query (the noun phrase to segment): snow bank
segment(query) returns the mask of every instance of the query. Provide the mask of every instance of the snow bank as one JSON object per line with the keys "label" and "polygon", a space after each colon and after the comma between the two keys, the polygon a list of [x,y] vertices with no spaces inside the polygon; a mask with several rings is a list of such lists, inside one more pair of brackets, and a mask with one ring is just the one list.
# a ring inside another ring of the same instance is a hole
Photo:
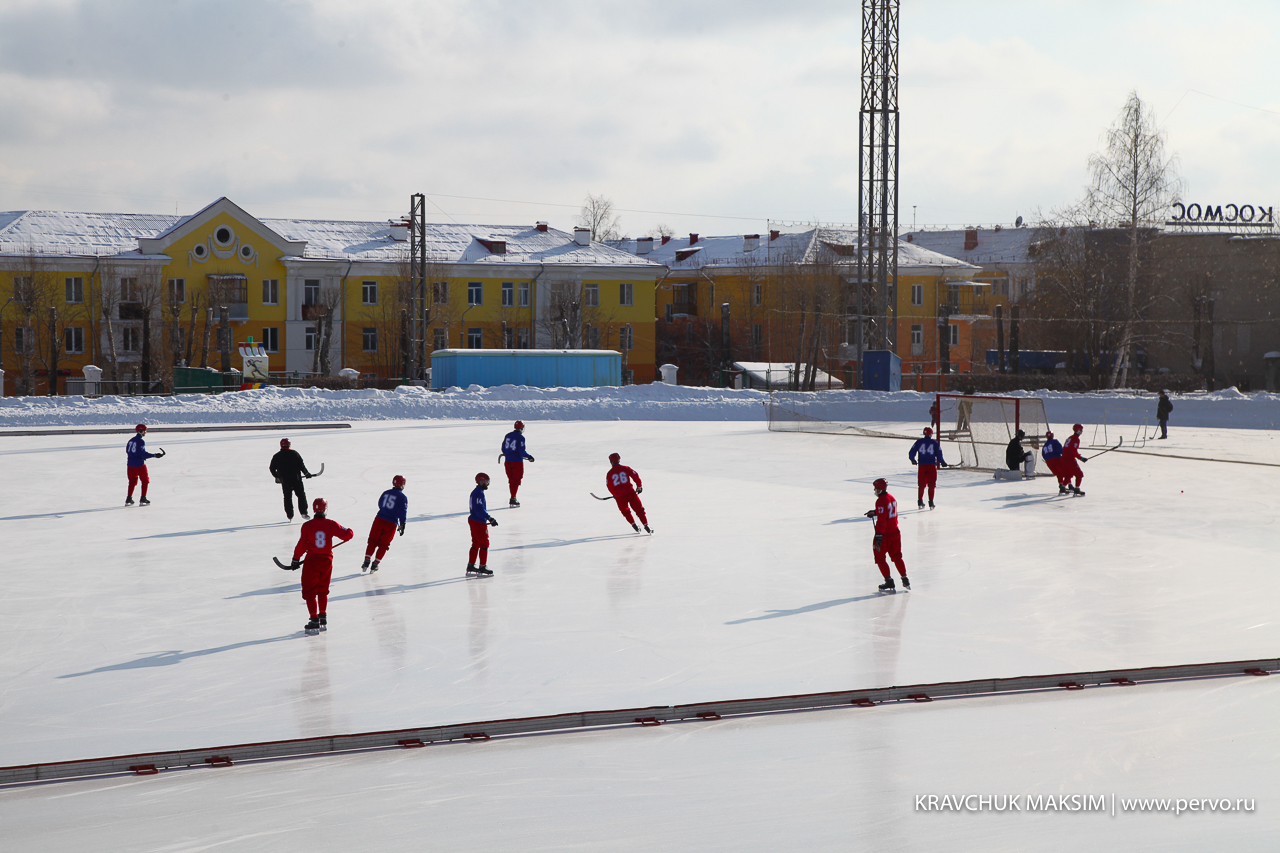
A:
{"label": "snow bank", "polygon": [[[140,421],[155,425],[423,419],[547,420],[629,420],[764,421],[767,392],[668,385],[657,383],[616,388],[533,388],[522,386],[452,388],[439,392],[405,385],[394,390],[333,390],[275,387],[216,395],[182,395],[171,397],[32,397],[0,398],[0,428],[131,425]],[[1280,394],[1243,394],[1233,388],[1212,393],[1175,396],[1171,426],[1265,429],[1280,429]],[[1042,391],[1014,395],[1044,398],[1050,423],[1155,423],[1155,396],[1136,392],[1080,394]],[[926,423],[933,394],[917,392],[820,391],[826,408],[843,411],[842,420],[871,422]]]}

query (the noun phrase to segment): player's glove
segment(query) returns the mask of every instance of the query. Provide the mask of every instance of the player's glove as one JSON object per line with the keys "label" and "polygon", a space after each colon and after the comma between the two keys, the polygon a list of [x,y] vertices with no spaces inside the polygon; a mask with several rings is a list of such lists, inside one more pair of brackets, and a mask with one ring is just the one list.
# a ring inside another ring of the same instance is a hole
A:
{"label": "player's glove", "polygon": [[870,510],[864,513],[865,517],[870,518],[874,518],[876,515],[876,510]]}
{"label": "player's glove", "polygon": [[274,477],[275,483],[280,484],[281,482],[280,478],[278,477]]}
{"label": "player's glove", "polygon": [[301,560],[297,559],[293,559],[289,567],[289,570],[297,570],[301,568],[302,564]]}
{"label": "player's glove", "polygon": [[159,448],[157,453],[153,454],[153,458],[160,458],[165,457],[166,453],[163,448]]}
{"label": "player's glove", "polygon": [[1088,458],[1082,457],[1080,457],[1080,461],[1083,462],[1085,462],[1089,461]]}
{"label": "player's glove", "polygon": [[533,462],[535,461],[534,457],[530,456],[527,455],[526,457],[529,462]]}
{"label": "player's glove", "polygon": [[882,544],[883,538],[883,534],[876,534],[874,537],[874,546],[876,549],[880,549]]}
{"label": "player's glove", "polygon": [[639,494],[643,492],[643,488],[642,486],[637,489],[637,494]]}
{"label": "player's glove", "polygon": [[398,527],[399,536],[403,536],[405,531],[405,523],[401,522]]}
{"label": "player's glove", "polygon": [[309,479],[315,476],[310,473],[307,473],[303,476],[307,479]]}
{"label": "player's glove", "polygon": [[919,463],[915,460],[911,460],[911,464],[914,466],[917,466],[918,464]]}
{"label": "player's glove", "polygon": [[498,521],[490,516],[488,519],[488,524],[492,527],[498,527]]}

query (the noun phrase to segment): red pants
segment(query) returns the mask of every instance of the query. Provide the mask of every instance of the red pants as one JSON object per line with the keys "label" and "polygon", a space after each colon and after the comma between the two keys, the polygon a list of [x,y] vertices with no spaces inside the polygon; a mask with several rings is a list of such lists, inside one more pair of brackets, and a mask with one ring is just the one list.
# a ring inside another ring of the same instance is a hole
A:
{"label": "red pants", "polygon": [[303,565],[301,580],[302,596],[306,602],[310,616],[314,618],[321,613],[326,613],[332,570],[332,555],[308,554]]}
{"label": "red pants", "polygon": [[1057,457],[1044,460],[1050,470],[1055,476],[1059,485],[1068,485],[1070,478],[1069,473],[1065,470],[1064,461],[1061,457]]}
{"label": "red pants", "polygon": [[1079,487],[1082,480],[1083,474],[1078,462],[1074,459],[1068,459],[1064,457],[1062,460],[1062,465],[1060,477],[1062,482],[1068,482],[1074,477],[1076,487]]}
{"label": "red pants", "polygon": [[127,466],[128,484],[128,497],[132,497],[137,483],[141,482],[141,497],[146,498],[149,481],[149,477],[146,465],[139,466]]}
{"label": "red pants", "polygon": [[468,560],[468,565],[477,565],[477,556],[479,560],[478,565],[487,565],[487,552],[489,545],[489,539],[488,524],[484,522],[479,522],[472,519],[468,519],[472,539]]}
{"label": "red pants", "polygon": [[927,486],[928,491],[929,501],[933,501],[937,479],[937,466],[932,464],[919,464],[918,469],[918,500],[922,500]]}
{"label": "red pants", "polygon": [[613,496],[621,513],[628,522],[634,525],[634,519],[630,510],[634,509],[642,524],[647,525],[647,518],[643,505],[634,490],[619,494],[615,492]]}
{"label": "red pants", "polygon": [[884,533],[880,547],[873,546],[873,553],[876,564],[885,579],[890,578],[890,571],[886,558],[886,554],[891,558],[900,575],[905,576],[906,570],[901,551],[901,539],[900,530],[895,528]]}
{"label": "red pants", "polygon": [[523,461],[507,461],[504,463],[509,485],[510,496],[515,499],[518,489],[522,482],[524,467]]}
{"label": "red pants", "polygon": [[377,552],[375,559],[379,561],[383,558],[393,541],[398,526],[395,522],[379,517],[374,518],[368,537],[366,552],[366,556],[373,555],[376,548]]}

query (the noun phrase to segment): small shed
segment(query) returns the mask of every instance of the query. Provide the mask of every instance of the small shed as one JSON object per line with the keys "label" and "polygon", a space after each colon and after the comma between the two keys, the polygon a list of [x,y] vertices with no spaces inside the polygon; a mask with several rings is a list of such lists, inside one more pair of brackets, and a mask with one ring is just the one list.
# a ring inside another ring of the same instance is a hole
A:
{"label": "small shed", "polygon": [[537,387],[593,387],[621,385],[621,353],[609,350],[498,349],[441,349],[431,355],[432,387],[437,389],[475,385],[490,387],[509,384]]}
{"label": "small shed", "polygon": [[[735,362],[732,367],[743,372],[745,388],[768,390],[788,390],[796,377],[804,377],[807,364],[785,363]],[[844,382],[822,370],[815,369],[815,389],[844,389]]]}

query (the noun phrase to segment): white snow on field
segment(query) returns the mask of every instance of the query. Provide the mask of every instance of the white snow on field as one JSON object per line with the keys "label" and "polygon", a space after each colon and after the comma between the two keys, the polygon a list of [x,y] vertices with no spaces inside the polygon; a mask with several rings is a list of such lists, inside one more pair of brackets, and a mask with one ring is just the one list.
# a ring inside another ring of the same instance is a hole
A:
{"label": "white snow on field", "polygon": [[[423,418],[582,420],[687,420],[764,421],[767,392],[653,384],[614,388],[533,388],[522,386],[451,388],[439,393],[420,387],[402,386],[392,391],[369,389],[343,391],[276,387],[217,395],[180,395],[172,397],[36,397],[0,398],[0,429],[85,425],[180,424],[235,424],[312,420],[393,420]],[[1214,427],[1273,430],[1280,428],[1280,395],[1263,393],[1243,394],[1232,388],[1224,391],[1175,396],[1171,427]],[[1042,398],[1053,423],[1155,424],[1155,396],[1132,392],[1081,394],[1042,391],[1013,394]],[[829,408],[854,421],[906,422],[916,434],[915,422],[926,423],[934,394],[917,392],[833,391],[819,395]]]}
{"label": "white snow on field", "polygon": [[[977,678],[1271,657],[1279,646],[1275,468],[1196,460],[1230,448],[1233,460],[1280,463],[1269,424],[1280,411],[1274,395],[1177,398],[1169,439],[1134,453],[1112,453],[1085,465],[1087,498],[1058,498],[1052,481],[998,482],[975,472],[942,471],[937,511],[917,512],[906,441],[766,431],[759,393],[645,387],[640,390],[393,392],[249,392],[206,399],[4,402],[5,426],[245,422],[256,399],[265,420],[349,420],[354,428],[297,432],[293,446],[325,476],[306,483],[358,537],[337,551],[328,633],[308,638],[296,576],[273,567],[297,541],[266,467],[281,432],[165,433],[148,439],[169,455],[151,463],[153,506],[124,508],[124,435],[0,436],[4,596],[0,603],[0,765],[545,714]],[[516,739],[0,790],[0,824],[15,849],[179,850],[392,848],[416,841],[436,849],[773,850],[784,848],[1016,850],[1097,847],[1264,850],[1280,833],[1275,677],[974,699]],[[913,797],[932,792],[1255,798],[1256,812],[1170,815],[917,813]],[[886,475],[898,500],[912,592],[879,597],[870,552],[871,479]],[[409,523],[377,575],[360,574],[359,561],[376,498],[397,472],[408,477]],[[491,579],[465,579],[467,494],[477,470],[493,474]],[[602,495],[608,452],[640,471],[655,537],[635,535]],[[918,433],[932,395],[854,393],[874,421],[904,435]],[[517,415],[530,425],[523,507],[508,510],[497,445]],[[1115,400],[1045,397],[1054,426]]]}

